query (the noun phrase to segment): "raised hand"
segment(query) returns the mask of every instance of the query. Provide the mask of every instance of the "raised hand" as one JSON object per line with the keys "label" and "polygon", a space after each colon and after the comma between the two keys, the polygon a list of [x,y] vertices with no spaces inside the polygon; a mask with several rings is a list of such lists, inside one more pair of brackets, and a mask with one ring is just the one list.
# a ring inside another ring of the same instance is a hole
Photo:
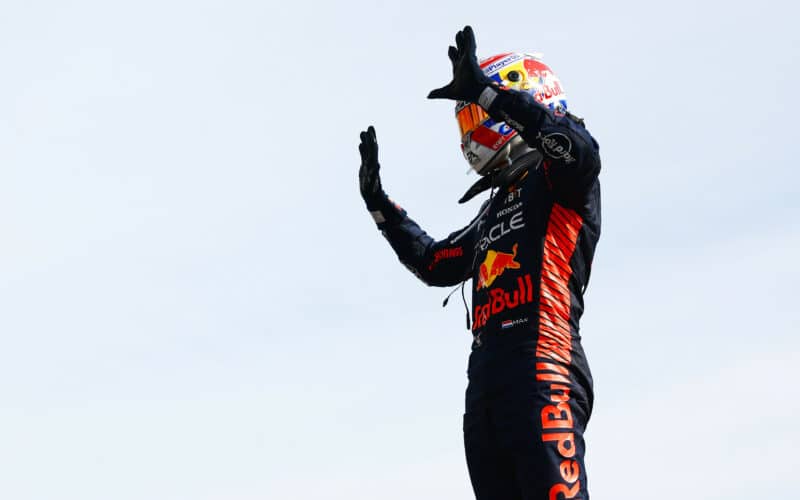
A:
{"label": "raised hand", "polygon": [[479,65],[476,54],[476,44],[473,31],[470,26],[466,26],[455,35],[456,47],[450,46],[447,52],[453,67],[453,80],[443,87],[434,90],[429,93],[428,98],[433,99],[448,99],[472,102],[477,102],[480,95],[487,85],[492,84],[492,80],[483,73]]}
{"label": "raised hand", "polygon": [[378,147],[375,130],[373,126],[369,126],[367,130],[360,133],[360,139],[359,150],[361,157],[361,163],[359,171],[359,182],[361,194],[367,204],[368,208],[372,208],[383,196],[383,192],[379,174],[380,166],[378,162]]}

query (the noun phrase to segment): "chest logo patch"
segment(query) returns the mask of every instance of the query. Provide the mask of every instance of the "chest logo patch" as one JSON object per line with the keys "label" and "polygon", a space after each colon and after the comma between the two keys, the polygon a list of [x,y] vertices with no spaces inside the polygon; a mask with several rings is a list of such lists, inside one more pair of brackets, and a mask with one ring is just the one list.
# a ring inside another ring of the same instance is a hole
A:
{"label": "chest logo patch", "polygon": [[515,243],[512,249],[512,253],[500,252],[492,250],[488,251],[484,260],[480,265],[479,270],[479,277],[476,290],[490,287],[496,279],[508,269],[520,269],[520,264],[515,261],[518,245]]}
{"label": "chest logo patch", "polygon": [[512,232],[525,227],[525,223],[523,217],[523,212],[517,212],[508,220],[502,221],[491,227],[484,237],[477,243],[477,247],[481,250],[486,250],[490,244],[495,242]]}

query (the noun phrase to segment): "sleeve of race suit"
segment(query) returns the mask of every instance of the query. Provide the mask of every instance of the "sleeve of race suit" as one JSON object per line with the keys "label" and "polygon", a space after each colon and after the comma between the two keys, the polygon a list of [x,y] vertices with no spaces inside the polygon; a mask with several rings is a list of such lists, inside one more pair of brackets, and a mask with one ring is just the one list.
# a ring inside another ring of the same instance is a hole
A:
{"label": "sleeve of race suit", "polygon": [[397,205],[385,196],[378,207],[370,212],[382,233],[394,250],[400,261],[420,279],[429,286],[455,286],[471,276],[475,245],[478,235],[478,224],[479,216],[474,219],[471,224],[439,241],[433,239]]}
{"label": "sleeve of race suit", "polygon": [[530,94],[510,89],[487,86],[481,94],[478,103],[495,120],[503,121],[516,130],[528,145],[540,151],[544,157],[543,164],[548,182],[556,197],[570,205],[580,204],[583,197],[592,186],[597,178],[601,167],[598,144],[587,130],[582,120],[570,114],[552,110],[536,102]]}

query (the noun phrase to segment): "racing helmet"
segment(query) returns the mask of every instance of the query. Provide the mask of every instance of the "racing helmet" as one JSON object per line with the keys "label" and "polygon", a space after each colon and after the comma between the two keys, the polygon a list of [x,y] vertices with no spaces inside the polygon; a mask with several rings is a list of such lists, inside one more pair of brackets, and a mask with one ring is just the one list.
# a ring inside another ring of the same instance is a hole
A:
{"label": "racing helmet", "polygon": [[[524,146],[524,142],[515,130],[504,122],[496,122],[477,104],[459,100],[454,108],[461,138],[462,153],[469,164],[478,174],[485,175],[492,170],[508,162],[513,147]],[[541,54],[521,53],[504,53],[481,60],[479,64],[485,74],[500,85],[512,89],[529,93],[538,102],[555,111],[566,112],[567,108],[566,96],[560,81],[553,71],[542,61]]]}

